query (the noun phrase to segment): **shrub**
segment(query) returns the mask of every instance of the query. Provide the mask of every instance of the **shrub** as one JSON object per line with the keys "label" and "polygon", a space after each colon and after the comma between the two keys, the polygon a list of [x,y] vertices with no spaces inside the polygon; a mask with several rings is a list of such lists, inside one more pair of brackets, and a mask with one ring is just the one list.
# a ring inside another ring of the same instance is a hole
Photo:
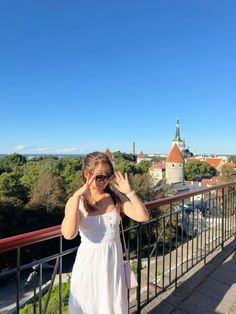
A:
{"label": "shrub", "polygon": [[[59,312],[59,286],[57,285],[56,284],[52,290],[49,301],[46,313],[49,314],[58,314]],[[62,313],[64,314],[68,313],[68,306],[69,292],[70,282],[65,282],[67,283],[62,283],[61,289],[62,303]],[[20,310],[20,314],[33,314],[34,312],[34,307],[33,303],[29,303],[31,304],[27,304],[21,309]],[[47,293],[46,291],[42,299],[42,306],[43,308],[47,297]],[[36,313],[40,312],[39,311],[39,304],[37,300],[36,307]]]}

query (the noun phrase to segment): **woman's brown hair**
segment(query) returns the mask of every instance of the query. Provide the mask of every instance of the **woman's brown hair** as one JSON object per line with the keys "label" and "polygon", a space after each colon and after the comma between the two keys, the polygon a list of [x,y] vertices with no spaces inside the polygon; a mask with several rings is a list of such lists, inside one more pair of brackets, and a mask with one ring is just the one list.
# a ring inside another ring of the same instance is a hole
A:
{"label": "woman's brown hair", "polygon": [[[95,152],[89,153],[85,158],[83,162],[82,171],[82,176],[84,184],[86,182],[86,178],[85,177],[84,172],[87,171],[92,174],[95,168],[100,164],[106,165],[110,168],[110,172],[114,174],[114,169],[111,161],[108,156],[104,153],[96,151]],[[110,195],[114,203],[118,208],[120,211],[121,200],[119,196],[113,191],[115,190],[111,188],[109,182],[104,190],[104,191]],[[84,206],[87,211],[91,211],[95,210],[93,204],[92,206],[91,200],[89,196],[85,196],[87,197],[83,197],[84,205]]]}

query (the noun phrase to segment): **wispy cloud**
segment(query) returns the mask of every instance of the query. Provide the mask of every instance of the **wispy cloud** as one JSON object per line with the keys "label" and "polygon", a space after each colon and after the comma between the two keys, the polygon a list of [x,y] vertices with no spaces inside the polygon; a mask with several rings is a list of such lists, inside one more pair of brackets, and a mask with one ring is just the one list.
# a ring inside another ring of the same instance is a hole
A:
{"label": "wispy cloud", "polygon": [[38,152],[47,152],[52,151],[52,149],[48,147],[37,147],[34,149]]}
{"label": "wispy cloud", "polygon": [[69,147],[67,148],[59,148],[55,151],[58,153],[71,153],[79,150],[78,149],[77,147]]}
{"label": "wispy cloud", "polygon": [[14,146],[14,150],[18,151],[22,151],[26,149],[28,147],[25,145],[17,145],[15,148]]}
{"label": "wispy cloud", "polygon": [[11,154],[12,152],[16,152],[28,154],[38,154],[36,153],[43,154],[48,154],[46,153],[55,154],[62,154],[79,153],[83,153],[87,152],[87,150],[83,148],[73,147],[58,147],[60,148],[55,147],[41,146],[31,146],[21,145],[17,145],[11,150]]}

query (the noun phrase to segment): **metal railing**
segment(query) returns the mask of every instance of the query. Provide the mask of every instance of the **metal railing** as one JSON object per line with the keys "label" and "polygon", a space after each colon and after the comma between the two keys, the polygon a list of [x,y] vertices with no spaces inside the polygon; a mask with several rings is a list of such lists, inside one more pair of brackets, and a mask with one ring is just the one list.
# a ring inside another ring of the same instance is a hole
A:
{"label": "metal railing", "polygon": [[[130,313],[139,313],[146,305],[172,285],[176,287],[180,278],[201,261],[207,262],[207,258],[211,253],[224,248],[224,242],[236,235],[236,196],[235,192],[236,182],[232,182],[192,192],[184,193],[145,203],[150,212],[151,217],[149,221],[125,228],[125,234],[131,266],[137,272],[138,288],[129,290],[128,295]],[[20,313],[25,303],[31,302],[31,308],[27,313],[47,313],[53,290],[56,286],[56,302],[54,290],[54,298],[55,313],[62,313],[63,307],[67,303],[68,296],[63,289],[63,284],[69,283],[69,276],[78,244],[71,248],[64,249],[68,241],[63,240],[60,231],[60,226],[53,227],[0,240],[0,256],[14,252],[15,267],[0,272],[0,313]],[[32,253],[31,248],[46,242],[47,247],[52,240],[55,253],[50,255],[26,262],[22,262],[28,251]],[[4,288],[3,278],[11,278],[5,282],[6,288],[12,291],[8,286],[10,279],[14,278],[15,292],[11,292],[14,296],[8,295],[1,301],[1,292]],[[15,298],[15,304],[7,306],[6,298]],[[131,222],[124,217],[124,226]]]}

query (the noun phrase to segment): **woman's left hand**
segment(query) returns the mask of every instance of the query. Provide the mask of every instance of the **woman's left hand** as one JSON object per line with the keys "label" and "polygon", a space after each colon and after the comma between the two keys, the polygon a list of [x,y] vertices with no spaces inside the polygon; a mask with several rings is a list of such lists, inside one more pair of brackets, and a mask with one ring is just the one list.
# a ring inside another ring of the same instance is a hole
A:
{"label": "woman's left hand", "polygon": [[124,177],[120,171],[117,172],[115,172],[115,177],[116,183],[114,185],[120,192],[126,195],[131,191],[130,185],[128,180],[128,176],[127,173],[125,173]]}

